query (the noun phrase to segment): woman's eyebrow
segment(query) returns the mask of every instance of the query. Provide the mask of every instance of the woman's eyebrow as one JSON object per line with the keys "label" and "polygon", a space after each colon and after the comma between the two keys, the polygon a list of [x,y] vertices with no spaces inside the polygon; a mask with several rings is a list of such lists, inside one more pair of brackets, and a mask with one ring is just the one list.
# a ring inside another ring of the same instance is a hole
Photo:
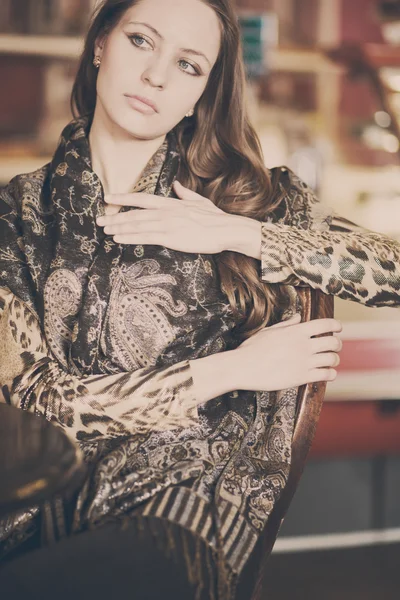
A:
{"label": "woman's eyebrow", "polygon": [[[148,28],[158,37],[162,40],[164,40],[163,36],[152,26],[146,23],[142,22],[139,22],[131,21],[127,24],[131,24],[142,25]],[[193,49],[185,48],[180,48],[180,51],[182,51],[186,53],[194,55],[201,56],[209,63],[209,64],[211,68],[211,64],[208,58],[201,52]]]}

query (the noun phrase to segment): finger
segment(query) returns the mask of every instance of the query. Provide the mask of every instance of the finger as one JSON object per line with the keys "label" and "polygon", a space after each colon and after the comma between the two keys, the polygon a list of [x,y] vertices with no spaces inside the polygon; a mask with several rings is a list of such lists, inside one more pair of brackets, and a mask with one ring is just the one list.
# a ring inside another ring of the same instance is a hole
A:
{"label": "finger", "polygon": [[116,204],[110,205],[112,204],[106,204],[105,207],[105,215],[103,216],[107,217],[117,215],[121,208],[121,206]]}
{"label": "finger", "polygon": [[108,235],[130,234],[139,233],[157,232],[161,232],[165,230],[165,226],[163,223],[155,221],[130,221],[126,223],[122,223],[118,224],[108,225],[104,227],[104,232]]}
{"label": "finger", "polygon": [[165,216],[165,211],[158,209],[147,210],[143,210],[139,208],[138,210],[131,210],[113,215],[107,215],[99,217],[96,220],[97,224],[101,226],[105,226],[109,225],[120,224],[133,221],[153,221],[162,220]]}
{"label": "finger", "polygon": [[283,327],[293,325],[301,322],[301,314],[297,313],[291,317],[290,318],[275,324],[267,328],[269,329]]}
{"label": "finger", "polygon": [[336,334],[331,335],[333,336],[326,336],[317,338],[313,338],[310,340],[312,345],[312,349],[314,353],[329,351],[341,352],[343,345],[342,339]]}
{"label": "finger", "polygon": [[325,318],[321,319],[316,319],[302,323],[300,326],[304,329],[309,336],[320,335],[326,333],[335,333],[341,332],[343,328],[341,322],[335,319],[331,318]]}
{"label": "finger", "polygon": [[316,354],[312,357],[312,364],[313,368],[317,368],[324,367],[322,368],[333,367],[337,367],[340,363],[340,359],[339,355],[333,352],[324,352]]}
{"label": "finger", "polygon": [[177,194],[181,199],[194,200],[200,201],[201,200],[206,200],[206,198],[197,193],[190,189],[185,187],[177,180],[176,179],[173,183],[174,190],[175,190]]}
{"label": "finger", "polygon": [[109,194],[105,195],[105,202],[111,204],[117,204],[127,206],[133,206],[147,208],[158,208],[175,205],[177,201],[176,199],[153,195],[154,194],[148,194],[144,192],[137,192],[139,193],[117,194]]}
{"label": "finger", "polygon": [[309,383],[315,382],[332,381],[337,378],[337,371],[332,368],[318,368],[310,370],[309,377],[308,379]]}
{"label": "finger", "polygon": [[155,245],[166,246],[160,238],[160,234],[158,233],[149,232],[145,234],[144,233],[132,234],[120,234],[113,237],[114,241],[121,244],[142,245]]}

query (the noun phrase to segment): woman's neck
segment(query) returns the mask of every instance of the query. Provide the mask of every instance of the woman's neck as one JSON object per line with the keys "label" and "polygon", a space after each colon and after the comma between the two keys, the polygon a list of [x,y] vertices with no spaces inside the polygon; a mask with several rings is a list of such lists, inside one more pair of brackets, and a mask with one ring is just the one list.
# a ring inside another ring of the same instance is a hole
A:
{"label": "woman's neck", "polygon": [[166,136],[150,140],[143,140],[135,139],[127,135],[124,137],[120,128],[106,124],[104,119],[98,116],[95,112],[89,134],[89,142],[91,153],[92,168],[101,180],[105,193],[127,193],[131,192],[148,162],[164,142]]}

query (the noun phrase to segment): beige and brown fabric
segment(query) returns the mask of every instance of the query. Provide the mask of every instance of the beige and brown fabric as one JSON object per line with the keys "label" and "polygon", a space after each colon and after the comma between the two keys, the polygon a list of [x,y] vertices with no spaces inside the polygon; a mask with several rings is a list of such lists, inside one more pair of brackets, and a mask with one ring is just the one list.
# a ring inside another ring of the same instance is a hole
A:
{"label": "beige and brown fabric", "polygon": [[[104,196],[101,182],[91,168],[87,120],[75,119],[64,130],[52,162],[32,173],[19,175],[0,191],[0,383],[3,401],[38,414],[60,426],[79,445],[91,471],[72,509],[72,526],[60,527],[60,503],[57,510],[57,530],[70,535],[115,519],[140,515],[176,523],[208,543],[225,567],[223,576],[231,580],[240,573],[286,482],[290,465],[297,387],[270,393],[238,390],[201,404],[196,396],[189,360],[237,347],[235,321],[227,297],[221,289],[214,255],[181,253],[162,246],[117,244],[96,225],[96,217],[104,213]],[[268,283],[284,283],[291,305],[282,318],[299,309],[295,286],[306,285],[370,306],[400,306],[400,244],[382,235],[362,229],[321,206],[309,188],[287,169],[281,169],[290,190],[269,220],[277,225],[276,233],[262,226],[260,279]],[[181,163],[173,130],[148,164],[135,190],[173,197],[172,184]],[[4,555],[28,538],[38,526],[39,508],[35,507],[0,522],[0,549]]]}

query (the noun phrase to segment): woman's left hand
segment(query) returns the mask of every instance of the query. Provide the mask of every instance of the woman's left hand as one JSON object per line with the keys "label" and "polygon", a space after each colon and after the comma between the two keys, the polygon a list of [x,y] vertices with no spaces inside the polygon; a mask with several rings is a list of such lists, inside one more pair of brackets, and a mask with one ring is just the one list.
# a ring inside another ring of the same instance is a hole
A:
{"label": "woman's left hand", "polygon": [[175,181],[173,185],[178,198],[163,197],[145,193],[113,194],[105,196],[106,202],[113,205],[138,207],[148,210],[133,210],[97,218],[97,224],[104,227],[104,233],[113,236],[115,242],[126,244],[148,244],[165,246],[171,249],[183,252],[212,254],[221,252],[229,249],[234,245],[235,231],[242,217],[227,213],[215,206],[213,202]]}

